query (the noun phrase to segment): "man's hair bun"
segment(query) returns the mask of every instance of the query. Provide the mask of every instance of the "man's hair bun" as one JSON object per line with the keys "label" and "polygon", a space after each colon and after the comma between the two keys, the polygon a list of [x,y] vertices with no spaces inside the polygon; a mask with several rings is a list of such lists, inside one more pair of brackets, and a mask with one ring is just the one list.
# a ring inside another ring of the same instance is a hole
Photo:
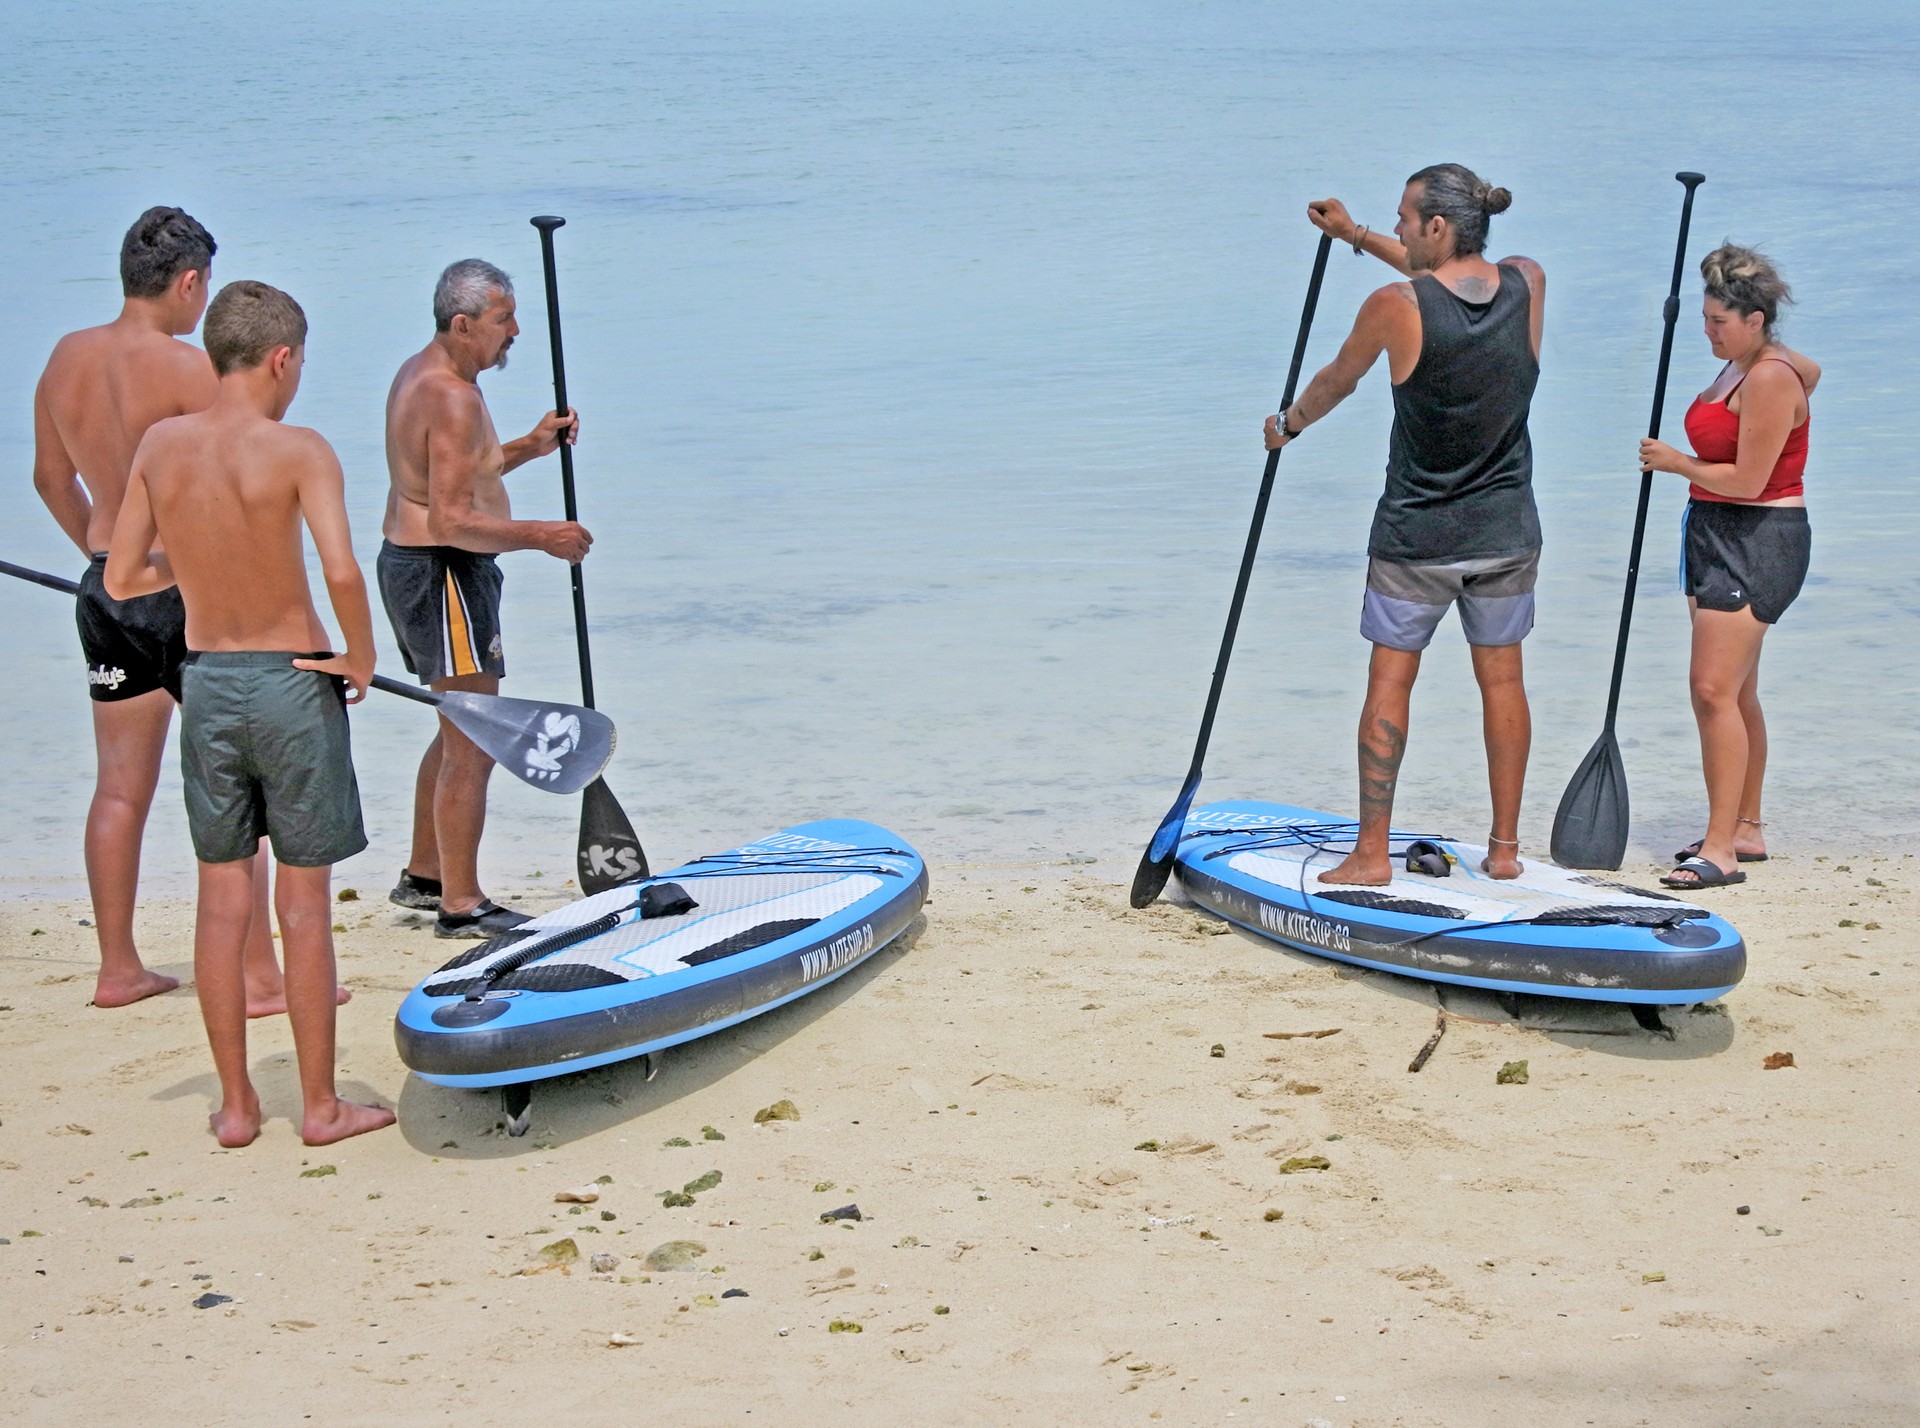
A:
{"label": "man's hair bun", "polygon": [[1487,213],[1491,215],[1504,212],[1511,206],[1512,194],[1503,187],[1493,187],[1487,193],[1483,201]]}

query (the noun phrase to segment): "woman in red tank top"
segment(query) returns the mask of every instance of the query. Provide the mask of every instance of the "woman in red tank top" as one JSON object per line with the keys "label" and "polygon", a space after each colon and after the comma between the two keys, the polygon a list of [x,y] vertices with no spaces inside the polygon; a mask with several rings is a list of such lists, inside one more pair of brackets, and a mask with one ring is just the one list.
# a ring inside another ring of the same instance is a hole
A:
{"label": "woman in red tank top", "polygon": [[1684,419],[1693,457],[1654,439],[1641,441],[1641,468],[1684,476],[1692,484],[1683,530],[1684,582],[1692,618],[1691,692],[1701,743],[1709,812],[1705,837],[1676,855],[1679,865],[1661,881],[1672,888],[1692,889],[1745,881],[1736,864],[1766,860],[1761,804],[1768,736],[1758,696],[1758,663],[1765,634],[1797,596],[1809,567],[1810,541],[1803,482],[1808,450],[1809,398],[1821,375],[1817,364],[1781,344],[1774,333],[1780,305],[1793,299],[1772,262],[1753,250],[1727,244],[1703,259],[1705,331],[1714,355],[1727,363],[1713,384],[1693,402]]}

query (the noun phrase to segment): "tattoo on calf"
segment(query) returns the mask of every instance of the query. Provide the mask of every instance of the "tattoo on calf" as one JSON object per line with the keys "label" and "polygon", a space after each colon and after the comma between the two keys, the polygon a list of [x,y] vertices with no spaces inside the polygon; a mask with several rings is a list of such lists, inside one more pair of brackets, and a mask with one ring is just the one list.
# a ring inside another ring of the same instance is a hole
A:
{"label": "tattoo on calf", "polygon": [[1360,768],[1360,813],[1362,818],[1390,815],[1394,800],[1398,774],[1406,743],[1405,731],[1385,718],[1377,718],[1363,735],[1359,746]]}

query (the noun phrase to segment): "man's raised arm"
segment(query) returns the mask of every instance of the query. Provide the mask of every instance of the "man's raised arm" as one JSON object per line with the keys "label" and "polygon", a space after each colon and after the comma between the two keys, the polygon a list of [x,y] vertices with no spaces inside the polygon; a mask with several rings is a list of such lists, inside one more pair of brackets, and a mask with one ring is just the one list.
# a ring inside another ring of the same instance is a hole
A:
{"label": "man's raised arm", "polygon": [[1331,198],[1308,204],[1308,215],[1310,223],[1337,241],[1348,243],[1359,253],[1367,253],[1377,258],[1404,276],[1411,277],[1412,271],[1404,245],[1389,231],[1376,231],[1357,223],[1340,200]]}
{"label": "man's raised arm", "polygon": [[569,445],[577,444],[579,432],[579,417],[571,408],[564,417],[553,411],[545,413],[532,432],[525,436],[502,444],[503,473],[510,472],[529,461],[553,452],[563,440]]}

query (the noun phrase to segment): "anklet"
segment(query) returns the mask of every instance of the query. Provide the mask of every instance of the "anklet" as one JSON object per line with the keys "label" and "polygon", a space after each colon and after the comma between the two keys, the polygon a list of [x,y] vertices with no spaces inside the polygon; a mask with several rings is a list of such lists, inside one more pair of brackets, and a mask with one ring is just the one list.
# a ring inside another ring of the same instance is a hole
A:
{"label": "anklet", "polygon": [[1520,846],[1519,840],[1515,839],[1514,840],[1502,839],[1489,835],[1489,842],[1503,845],[1516,847]]}
{"label": "anklet", "polygon": [[1741,817],[1737,817],[1736,822],[1746,824],[1756,827],[1761,827],[1765,826],[1762,820]]}

